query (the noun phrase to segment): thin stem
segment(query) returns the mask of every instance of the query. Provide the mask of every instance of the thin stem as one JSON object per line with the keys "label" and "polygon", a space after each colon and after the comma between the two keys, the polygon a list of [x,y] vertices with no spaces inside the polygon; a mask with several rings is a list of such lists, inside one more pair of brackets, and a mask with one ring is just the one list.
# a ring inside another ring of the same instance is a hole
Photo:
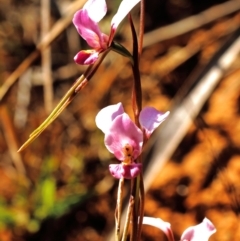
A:
{"label": "thin stem", "polygon": [[131,216],[133,211],[134,205],[134,197],[132,196],[130,196],[129,204],[128,207],[126,219],[123,233],[122,240],[122,241],[126,241],[128,233],[129,226],[130,224]]}
{"label": "thin stem", "polygon": [[117,198],[117,204],[115,214],[115,227],[116,225],[115,232],[115,239],[116,241],[120,241],[120,229],[122,209],[122,197],[124,181],[124,178],[122,178],[119,180],[119,184]]}
{"label": "thin stem", "polygon": [[73,99],[81,89],[83,89],[87,84],[95,73],[106,56],[110,50],[110,49],[102,53],[102,54],[99,59],[95,64],[88,67],[84,74],[79,77],[75,82],[73,85],[61,100],[44,122],[35,130],[31,133],[29,139],[19,148],[18,152],[22,151],[23,150],[31,143],[49,126],[60,114]]}
{"label": "thin stem", "polygon": [[134,197],[135,203],[134,201],[134,206],[132,212],[132,230],[130,238],[131,241],[136,241],[137,237],[138,227],[138,221],[139,203],[139,176],[136,177],[136,178],[131,181],[133,181],[132,196]]}
{"label": "thin stem", "polygon": [[140,193],[139,212],[138,226],[137,241],[140,240],[141,236],[142,224],[144,213],[145,194],[144,189],[143,175],[141,171],[140,178]]}
{"label": "thin stem", "polygon": [[[133,76],[134,77],[132,93],[132,102],[135,121],[136,125],[140,128],[141,128],[139,121],[139,115],[142,108],[142,95],[141,82],[139,68],[139,64],[138,43],[137,36],[131,17],[130,13],[129,16],[129,20],[131,28],[132,35],[133,41],[133,59],[134,61],[132,66]],[[133,181],[132,179],[133,184],[132,193],[133,196],[135,201],[134,203],[132,219],[132,223],[131,241],[136,241],[140,233],[138,233],[139,227],[138,229],[139,224],[138,219],[141,204],[140,203],[139,197],[140,183],[140,176],[137,176]],[[141,163],[141,159],[140,156],[137,160],[137,162]]]}
{"label": "thin stem", "polygon": [[[51,48],[52,47],[48,46],[43,50],[41,51],[42,59],[42,67],[43,77],[44,95],[44,99],[45,109],[48,114],[51,112],[53,104],[53,88],[52,84],[53,80],[52,81],[51,62]],[[50,26],[50,4],[49,0],[41,0],[41,38],[44,39],[45,35],[49,32]]]}
{"label": "thin stem", "polygon": [[145,15],[145,0],[141,0],[140,11],[140,19],[139,32],[139,36],[138,40],[139,38],[138,53],[138,57],[140,58],[142,52],[143,44],[144,31]]}

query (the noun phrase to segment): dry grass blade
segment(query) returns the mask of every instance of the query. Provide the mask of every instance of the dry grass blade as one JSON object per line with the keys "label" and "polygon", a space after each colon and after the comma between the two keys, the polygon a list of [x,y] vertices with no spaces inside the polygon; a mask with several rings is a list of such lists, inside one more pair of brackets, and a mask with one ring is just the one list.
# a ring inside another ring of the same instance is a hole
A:
{"label": "dry grass blade", "polygon": [[204,25],[216,20],[220,18],[235,12],[239,10],[240,8],[240,0],[235,0],[237,1],[229,1],[215,6],[202,12],[199,14],[186,18],[177,22],[164,27],[162,27],[147,34],[144,38],[144,42],[143,47],[148,46],[165,40],[170,39],[201,27]]}
{"label": "dry grass blade", "polygon": [[13,124],[9,116],[7,109],[5,105],[0,105],[0,111],[1,121],[5,138],[7,142],[8,148],[14,164],[18,172],[18,173],[23,174],[26,172],[23,164],[22,161],[21,155],[17,152],[18,147],[18,143],[16,134],[14,129]]}
{"label": "dry grass blade", "polygon": [[[47,113],[50,113],[53,107],[53,89],[52,82],[51,61],[51,48],[52,47],[48,46],[41,52],[42,58],[42,70],[43,74],[44,92],[44,99],[45,109]],[[44,36],[49,32],[50,26],[50,2],[47,0],[42,0],[41,3],[41,31],[42,39],[44,39]]]}
{"label": "dry grass blade", "polygon": [[151,65],[151,71],[162,76],[166,75],[188,60],[197,53],[203,49],[207,46],[221,38],[230,34],[234,32],[239,27],[240,21],[240,14],[237,14],[236,17],[228,19],[214,25],[211,29],[204,31],[200,30],[200,34],[197,32],[190,38],[187,45],[178,49],[175,51],[170,52],[157,60]]}
{"label": "dry grass blade", "polygon": [[83,0],[78,0],[69,5],[69,6],[64,16],[59,20],[58,20],[52,28],[50,32],[44,37],[37,46],[35,51],[30,54],[18,67],[5,81],[3,85],[1,86],[0,91],[0,101],[1,101],[10,88],[16,81],[26,70],[33,62],[39,55],[41,50],[42,51],[43,50],[52,43],[57,36],[65,30],[67,26],[71,23],[73,14],[79,9],[82,7],[85,1]]}
{"label": "dry grass blade", "polygon": [[157,132],[156,139],[152,138],[153,152],[151,161],[148,160],[149,166],[144,174],[145,186],[146,190],[149,188],[156,175],[158,175],[160,169],[172,154],[186,133],[190,125],[201,109],[203,105],[209,97],[221,78],[240,52],[240,29],[234,35],[219,51],[213,58],[212,60],[206,68],[206,72],[195,80],[196,85],[183,101],[172,109],[170,117],[159,131]]}

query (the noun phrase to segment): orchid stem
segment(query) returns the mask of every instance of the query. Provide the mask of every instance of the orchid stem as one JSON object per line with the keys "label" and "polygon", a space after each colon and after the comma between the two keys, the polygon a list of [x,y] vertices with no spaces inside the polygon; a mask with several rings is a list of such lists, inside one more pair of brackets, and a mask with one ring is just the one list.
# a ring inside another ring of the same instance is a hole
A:
{"label": "orchid stem", "polygon": [[122,197],[124,182],[124,178],[121,178],[119,181],[118,191],[117,198],[117,204],[115,214],[115,226],[116,224],[115,233],[115,239],[116,241],[120,241],[120,230],[122,209]]}
{"label": "orchid stem", "polygon": [[129,204],[128,207],[126,219],[124,227],[122,239],[121,241],[126,241],[127,239],[128,232],[131,218],[133,212],[134,206],[134,197],[132,196],[130,196]]}
{"label": "orchid stem", "polygon": [[142,224],[144,212],[145,195],[144,188],[143,175],[141,171],[139,182],[140,182],[140,199],[139,206],[140,204],[139,211],[138,228],[137,237],[137,241],[140,240],[141,236]]}
{"label": "orchid stem", "polygon": [[49,126],[60,114],[68,105],[70,103],[80,90],[84,88],[98,69],[103,60],[106,56],[110,50],[111,49],[109,49],[102,54],[99,59],[95,64],[88,67],[84,74],[80,76],[69,90],[54,109],[43,123],[36,129],[31,133],[28,140],[19,148],[18,152],[22,151],[24,149],[31,143]]}
{"label": "orchid stem", "polygon": [[[134,82],[133,80],[132,98],[132,102],[135,121],[136,125],[140,128],[141,128],[139,121],[139,118],[140,112],[142,108],[142,96],[141,81],[139,69],[139,64],[138,41],[137,36],[131,17],[130,13],[129,15],[129,20],[132,34],[133,42],[133,59],[134,61],[132,67],[133,76]],[[140,204],[141,200],[139,199],[140,183],[140,176],[138,176],[133,180],[132,193],[132,194],[134,198],[134,203],[132,219],[132,230],[130,240],[133,241],[137,241],[138,237],[140,237],[141,227],[139,230],[139,223],[138,218],[140,209],[140,205],[143,209],[142,204]],[[141,163],[141,157],[139,157],[137,162]]]}

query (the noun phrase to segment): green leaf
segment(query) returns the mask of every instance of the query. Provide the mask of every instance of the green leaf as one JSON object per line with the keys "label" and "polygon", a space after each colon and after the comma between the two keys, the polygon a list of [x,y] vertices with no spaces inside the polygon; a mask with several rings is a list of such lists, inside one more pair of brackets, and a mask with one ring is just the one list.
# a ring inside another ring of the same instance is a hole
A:
{"label": "green leaf", "polygon": [[118,43],[113,41],[111,45],[111,50],[112,50],[120,54],[121,55],[130,59],[131,63],[133,63],[133,58],[131,53],[122,45]]}

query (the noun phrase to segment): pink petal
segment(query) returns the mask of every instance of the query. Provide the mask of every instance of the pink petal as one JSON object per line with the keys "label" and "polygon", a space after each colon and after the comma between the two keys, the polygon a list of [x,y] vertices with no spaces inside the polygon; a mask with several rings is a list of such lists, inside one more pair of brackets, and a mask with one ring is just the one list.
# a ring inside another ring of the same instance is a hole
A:
{"label": "pink petal", "polygon": [[107,11],[107,6],[105,0],[88,0],[85,4],[83,8],[84,9],[86,9],[90,18],[95,22],[99,22],[105,15]]}
{"label": "pink petal", "polygon": [[140,173],[142,165],[139,163],[132,163],[134,164],[127,165],[117,164],[113,164],[109,165],[109,170],[112,176],[118,179],[123,178],[128,179],[132,179],[134,178]]}
{"label": "pink petal", "polygon": [[153,131],[167,118],[170,113],[170,112],[163,113],[156,110],[155,108],[151,107],[146,107],[140,112],[139,121],[141,125],[145,130],[145,131],[147,138],[149,138]]}
{"label": "pink petal", "polygon": [[216,230],[214,226],[210,220],[206,218],[204,218],[204,220],[199,224],[198,225],[187,228],[183,233],[181,237],[181,241],[186,241],[184,240],[191,241],[208,241],[209,237],[216,232]]}
{"label": "pink petal", "polygon": [[117,12],[114,16],[111,22],[111,28],[115,31],[118,26],[120,23],[126,16],[136,4],[140,2],[140,0],[122,0],[122,1],[119,7]]}
{"label": "pink petal", "polygon": [[109,130],[113,120],[118,116],[124,113],[124,109],[123,108],[122,103],[118,103],[118,104],[108,106],[99,111],[99,112],[97,115],[95,120],[96,122],[97,127],[103,131],[103,133],[105,133]]}
{"label": "pink petal", "polygon": [[108,132],[105,133],[105,144],[107,148],[110,152],[114,154],[117,159],[123,161],[125,160],[126,156],[123,150],[127,144],[128,145],[132,148],[133,151],[131,157],[132,155],[132,160],[134,160],[140,155],[143,143],[143,136],[142,132],[132,121],[126,113],[123,114],[118,116],[113,120],[113,121]]}
{"label": "pink petal", "polygon": [[74,60],[77,64],[84,65],[88,65],[92,64],[98,59],[99,53],[94,50],[84,50],[86,51],[81,51],[76,54],[74,58]]}
{"label": "pink petal", "polygon": [[172,232],[170,223],[166,222],[159,218],[145,217],[143,217],[143,224],[148,225],[150,225],[158,228],[164,232],[168,239],[168,241],[174,241],[174,237]]}
{"label": "pink petal", "polygon": [[87,9],[83,9],[78,11],[74,14],[73,21],[73,23],[75,26],[78,32],[83,39],[85,39],[89,46],[90,46],[96,50],[103,49],[107,48],[107,44],[106,39],[108,39],[105,34],[101,33],[101,32],[97,23],[95,22],[89,17]]}

